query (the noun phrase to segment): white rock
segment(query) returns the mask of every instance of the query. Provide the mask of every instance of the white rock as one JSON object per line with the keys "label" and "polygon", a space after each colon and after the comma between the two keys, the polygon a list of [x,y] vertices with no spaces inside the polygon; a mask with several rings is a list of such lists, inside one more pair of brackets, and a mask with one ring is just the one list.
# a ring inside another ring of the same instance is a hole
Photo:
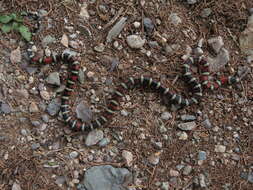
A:
{"label": "white rock", "polygon": [[179,140],[187,140],[188,138],[188,136],[186,132],[179,132],[177,135],[179,136]]}
{"label": "white rock", "polygon": [[222,145],[215,145],[215,152],[217,152],[224,153],[226,150],[226,146]]}
{"label": "white rock", "polygon": [[136,22],[133,23],[133,24],[135,28],[139,28],[141,24],[141,23],[136,21]]}
{"label": "white rock", "polygon": [[68,47],[69,42],[68,38],[66,34],[63,34],[61,41],[62,44],[66,47]]}
{"label": "white rock", "polygon": [[218,54],[215,58],[212,58],[208,56],[207,59],[207,60],[210,64],[210,68],[211,72],[216,72],[218,71],[223,67],[229,62],[230,58],[228,50],[224,49],[226,48],[221,48]]}
{"label": "white rock", "polygon": [[172,119],[172,117],[171,113],[167,112],[163,112],[161,116],[161,119],[166,120]]}
{"label": "white rock", "polygon": [[88,20],[90,16],[87,9],[88,5],[86,2],[84,4],[83,2],[79,15],[79,17],[85,20]]}
{"label": "white rock", "polygon": [[216,53],[219,53],[220,49],[224,46],[224,44],[223,40],[221,36],[217,36],[219,37],[214,37],[209,39],[208,42],[208,43],[213,49]]}
{"label": "white rock", "polygon": [[123,150],[122,155],[123,158],[125,159],[127,166],[131,166],[133,161],[133,154],[129,151]]}
{"label": "white rock", "polygon": [[20,185],[18,183],[14,182],[12,186],[12,189],[10,190],[22,190]]}
{"label": "white rock", "polygon": [[140,36],[136,35],[131,35],[126,37],[128,38],[126,39],[127,43],[131,48],[135,49],[139,49],[143,47],[146,41],[146,40],[141,38]]}
{"label": "white rock", "polygon": [[95,73],[91,71],[87,72],[87,77],[89,78],[93,78],[95,75]]}

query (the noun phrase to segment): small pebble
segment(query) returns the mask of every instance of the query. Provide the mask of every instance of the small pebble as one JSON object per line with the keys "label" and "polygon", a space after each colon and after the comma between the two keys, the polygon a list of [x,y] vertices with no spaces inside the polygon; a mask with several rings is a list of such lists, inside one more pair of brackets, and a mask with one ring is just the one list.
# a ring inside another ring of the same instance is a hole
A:
{"label": "small pebble", "polygon": [[39,148],[40,146],[40,144],[38,143],[33,143],[31,146],[32,149],[35,150]]}
{"label": "small pebble", "polygon": [[191,5],[197,3],[197,0],[187,0],[187,3]]}
{"label": "small pebble", "polygon": [[45,100],[50,100],[51,97],[48,91],[44,90],[40,91],[40,93],[41,97]]}
{"label": "small pebble", "polygon": [[136,22],[133,23],[133,24],[135,28],[139,28],[141,24],[141,23],[136,21]]}
{"label": "small pebble", "polygon": [[73,159],[78,158],[76,157],[80,154],[76,151],[74,151],[69,154],[69,155],[71,159]]}
{"label": "small pebble", "polygon": [[209,119],[205,119],[202,123],[202,125],[208,129],[212,128],[212,125]]}
{"label": "small pebble", "polygon": [[186,132],[182,131],[181,133],[180,131],[177,135],[179,136],[179,140],[187,140],[188,138],[188,136]]}
{"label": "small pebble", "polygon": [[171,169],[170,170],[169,172],[170,176],[175,177],[179,176],[179,172],[175,170]]}
{"label": "small pebble", "polygon": [[171,113],[167,112],[163,112],[161,116],[161,117],[163,120],[167,120],[172,119],[172,117]]}
{"label": "small pebble", "polygon": [[102,43],[98,44],[100,45],[94,47],[94,50],[98,52],[103,52],[105,48],[105,45]]}
{"label": "small pebble", "polygon": [[206,18],[211,15],[212,11],[210,8],[206,8],[202,10],[200,15],[201,15],[202,18]]}
{"label": "small pebble", "polygon": [[169,182],[162,182],[161,189],[162,190],[169,190],[170,184],[169,186]]}
{"label": "small pebble", "polygon": [[141,38],[140,36],[136,35],[131,35],[126,37],[128,38],[126,39],[127,43],[131,48],[135,49],[139,49],[143,47],[146,41],[146,40]]}
{"label": "small pebble", "polygon": [[126,162],[126,163],[129,168],[132,164],[133,160],[133,154],[129,151],[123,150],[122,155],[122,156]]}
{"label": "small pebble", "polygon": [[27,136],[27,134],[28,134],[26,129],[21,129],[21,133],[23,136]]}
{"label": "small pebble", "polygon": [[158,152],[154,154],[151,154],[148,158],[149,163],[151,163],[153,165],[157,165],[158,164],[160,160],[160,156],[161,152]]}
{"label": "small pebble", "polygon": [[108,138],[103,138],[99,143],[98,145],[101,147],[105,147],[106,146],[110,143],[110,139]]}
{"label": "small pebble", "polygon": [[182,22],[181,18],[176,14],[178,13],[171,13],[169,17],[169,19],[173,25],[177,26],[178,25],[181,23],[182,23]]}
{"label": "small pebble", "polygon": [[198,159],[201,160],[206,160],[206,152],[204,151],[199,151],[198,155]]}
{"label": "small pebble", "polygon": [[32,125],[36,127],[40,127],[41,125],[42,124],[38,121],[31,121]]}
{"label": "small pebble", "polygon": [[41,117],[44,122],[47,123],[49,122],[49,116],[47,114],[43,114]]}
{"label": "small pebble", "polygon": [[37,104],[35,102],[31,102],[30,107],[29,105],[29,110],[31,113],[35,113],[39,111]]}
{"label": "small pebble", "polygon": [[152,20],[150,18],[146,17],[143,19],[143,23],[145,31],[149,34],[151,34],[153,32],[154,28],[154,24]]}
{"label": "small pebble", "polygon": [[215,145],[215,150],[213,151],[223,153],[226,151],[226,146],[222,145]]}
{"label": "small pebble", "polygon": [[61,103],[59,99],[53,99],[48,105],[46,108],[47,113],[51,116],[54,116],[59,112]]}
{"label": "small pebble", "polygon": [[192,166],[188,165],[184,167],[183,171],[183,175],[189,175],[192,171]]}
{"label": "small pebble", "polygon": [[192,121],[196,120],[196,117],[193,115],[183,114],[185,115],[182,115],[180,116],[182,121]]}

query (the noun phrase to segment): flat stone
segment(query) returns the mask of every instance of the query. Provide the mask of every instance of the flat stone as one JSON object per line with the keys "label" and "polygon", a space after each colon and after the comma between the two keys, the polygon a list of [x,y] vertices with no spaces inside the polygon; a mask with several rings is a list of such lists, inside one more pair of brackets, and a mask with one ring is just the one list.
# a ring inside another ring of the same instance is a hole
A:
{"label": "flat stone", "polygon": [[77,118],[81,119],[84,122],[89,122],[91,120],[92,116],[92,111],[91,111],[89,106],[87,105],[86,104],[84,101],[82,101],[76,106],[76,110]]}
{"label": "flat stone", "polygon": [[52,72],[54,73],[50,73],[46,79],[46,82],[49,84],[53,85],[60,86],[60,77],[58,72]]}
{"label": "flat stone", "polygon": [[50,116],[54,116],[59,112],[61,103],[60,100],[61,99],[55,98],[57,99],[53,99],[48,105],[46,109],[46,110]]}
{"label": "flat stone", "polygon": [[141,38],[140,36],[136,35],[131,35],[126,37],[128,38],[126,39],[127,43],[131,48],[135,49],[139,49],[143,47],[146,41],[146,40]]}
{"label": "flat stone", "polygon": [[85,145],[87,146],[91,146],[95,145],[102,139],[103,139],[104,134],[102,130],[94,130],[90,132],[87,137],[85,141]]}
{"label": "flat stone", "polygon": [[206,160],[207,156],[206,157],[206,152],[204,151],[199,151],[198,156],[198,160]]}
{"label": "flat stone", "polygon": [[103,138],[99,143],[100,148],[101,147],[104,147],[108,145],[110,143],[110,139],[108,138]]}
{"label": "flat stone", "polygon": [[10,105],[4,102],[1,102],[0,100],[0,114],[3,113],[3,114],[7,114],[11,113],[11,107],[9,106]]}
{"label": "flat stone", "polygon": [[192,122],[181,123],[176,126],[182,130],[187,131],[189,131],[195,129],[197,127],[196,122],[192,121]]}
{"label": "flat stone", "polygon": [[151,34],[153,32],[154,28],[154,24],[152,20],[150,18],[146,17],[143,19],[143,23],[145,31],[149,34]]}
{"label": "flat stone", "polygon": [[122,17],[111,29],[108,33],[108,34],[106,38],[107,43],[108,42],[112,42],[112,40],[118,36],[124,27],[126,23],[127,19],[126,17]]}
{"label": "flat stone", "polygon": [[196,120],[196,117],[193,115],[183,114],[185,115],[182,115],[180,116],[181,120],[186,121],[192,121]]}
{"label": "flat stone", "polygon": [[[132,175],[127,169],[123,168],[115,168],[109,165],[106,165],[102,166],[95,166],[90,168],[85,172],[84,179],[82,183],[78,188],[80,190],[85,190],[83,189],[92,190],[122,190],[126,189],[125,187],[132,182]],[[79,187],[82,186],[81,188]]]}

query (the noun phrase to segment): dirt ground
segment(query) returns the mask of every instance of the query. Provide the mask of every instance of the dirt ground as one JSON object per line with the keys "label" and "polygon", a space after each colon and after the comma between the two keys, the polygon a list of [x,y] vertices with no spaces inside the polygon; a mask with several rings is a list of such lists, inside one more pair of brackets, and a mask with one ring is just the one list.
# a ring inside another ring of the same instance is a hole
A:
{"label": "dirt ground", "polygon": [[[251,173],[253,164],[253,125],[252,102],[253,92],[252,73],[248,74],[240,84],[230,87],[223,87],[213,92],[206,92],[201,104],[173,112],[169,110],[172,115],[172,119],[165,121],[161,121],[161,114],[167,110],[157,95],[137,90],[129,93],[130,100],[124,102],[123,107],[129,113],[127,117],[118,113],[113,120],[104,131],[104,135],[112,140],[106,147],[93,146],[89,147],[85,146],[84,140],[88,133],[70,132],[63,122],[56,117],[51,117],[46,129],[42,132],[38,132],[36,127],[30,122],[36,120],[41,121],[41,116],[47,112],[42,109],[32,114],[29,110],[29,105],[33,102],[38,105],[45,104],[49,102],[41,98],[39,94],[31,93],[32,88],[44,82],[47,73],[60,69],[50,65],[44,73],[38,71],[32,74],[27,73],[22,67],[20,63],[14,64],[10,63],[10,53],[20,45],[23,57],[27,46],[16,32],[7,34],[0,33],[0,65],[0,74],[7,78],[8,83],[2,81],[0,76],[0,90],[3,95],[2,99],[10,105],[12,112],[8,114],[0,114],[0,189],[12,189],[14,182],[19,184],[22,190],[75,189],[77,184],[73,184],[74,171],[79,171],[78,180],[82,181],[84,171],[91,166],[109,164],[116,166],[127,167],[121,156],[121,150],[129,150],[134,156],[133,165],[127,168],[131,171],[139,173],[137,177],[140,182],[132,184],[132,189],[161,189],[160,183],[168,181],[172,184],[169,189],[207,189],[214,190],[222,189],[245,190],[253,189],[253,184],[240,176],[242,172]],[[137,1],[108,0],[88,1],[88,9],[90,17],[86,22],[79,17],[81,5],[87,1],[83,0],[42,0],[1,0],[0,5],[5,8],[0,13],[9,13],[21,11],[37,11],[43,9],[47,13],[42,21],[42,25],[47,26],[50,18],[51,27],[40,31],[34,36],[34,43],[39,47],[44,37],[50,35],[56,37],[56,42],[50,44],[50,48],[60,52],[66,48],[60,42],[63,34],[73,34],[65,26],[73,26],[73,31],[80,31],[76,40],[81,43],[74,51],[80,53],[81,65],[87,69],[85,73],[92,72],[97,80],[86,77],[84,84],[78,85],[78,91],[71,98],[74,107],[82,100],[95,109],[100,109],[108,93],[106,89],[111,88],[121,79],[126,77],[144,75],[152,77],[166,86],[185,96],[189,96],[186,85],[181,81],[182,61],[181,57],[185,54],[186,45],[195,46],[200,38],[204,38],[203,53],[215,55],[205,40],[215,36],[221,36],[230,55],[229,65],[219,72],[230,73],[232,67],[236,72],[239,66],[251,64],[246,62],[246,56],[241,53],[238,41],[233,36],[239,37],[240,33],[245,29],[249,15],[248,8],[253,8],[253,2],[249,0],[204,0],[190,6],[184,0],[145,0]],[[117,21],[110,23],[121,8],[119,18],[123,16],[128,17],[127,24],[116,39],[123,49],[116,49],[113,43],[106,43],[106,37],[108,32]],[[197,128],[192,131],[186,131],[188,136],[187,140],[180,140],[177,135],[180,130],[176,127],[182,114],[196,115]],[[126,36],[137,33],[149,41],[157,41],[159,45],[154,48],[147,43],[143,47],[152,54],[148,57],[145,51],[131,49],[126,42]],[[144,30],[143,21],[144,16],[150,18],[155,24],[155,31],[162,35],[167,41],[163,42],[160,38],[154,35],[147,36]],[[170,171],[180,164],[193,166],[193,171],[188,175],[184,175],[179,170],[179,176],[173,176]],[[194,177],[201,173],[205,174],[208,186],[203,188],[194,186]],[[145,162],[152,153],[162,152],[158,165],[153,165]],[[168,20],[170,13],[177,13],[183,22],[176,27]],[[167,44],[180,44],[180,48],[167,55],[163,48]],[[28,89],[29,98],[22,98],[14,91],[23,88]],[[198,164],[198,154],[201,150],[207,152],[207,158],[202,164]],[[119,59],[119,64],[115,70],[110,72],[111,62],[107,57]],[[159,130],[161,123],[167,128],[169,140],[165,140]],[[211,8],[212,12],[206,19],[199,16],[204,8]],[[206,117],[214,127],[219,128],[218,132],[202,125]],[[214,151],[217,144],[226,145],[226,153],[221,153]],[[57,176],[62,176],[66,177],[66,182],[60,186],[55,183]],[[90,96],[90,89],[94,89],[99,101],[92,102]],[[94,51],[94,47],[104,43],[106,48],[101,52]],[[72,160],[67,156],[74,151],[79,153],[78,158]],[[163,142],[160,150],[150,141]],[[57,163],[60,167],[44,167],[50,163]],[[137,20],[141,25],[138,29],[132,24]],[[40,147],[36,149],[32,148],[33,143],[39,143]],[[26,136],[20,132],[25,129],[30,133]],[[56,142],[60,145],[56,149],[51,148]],[[55,90],[50,86],[46,86],[49,91]],[[237,159],[230,158],[234,152]],[[95,159],[89,159],[91,154],[95,155]],[[239,134],[240,139],[234,138],[235,134]],[[32,75],[33,83],[28,82]],[[188,36],[182,31],[189,31]],[[139,138],[143,133],[146,138]],[[124,139],[118,140],[117,135]],[[107,155],[115,150],[114,154]],[[116,11],[114,15],[112,9]]]}

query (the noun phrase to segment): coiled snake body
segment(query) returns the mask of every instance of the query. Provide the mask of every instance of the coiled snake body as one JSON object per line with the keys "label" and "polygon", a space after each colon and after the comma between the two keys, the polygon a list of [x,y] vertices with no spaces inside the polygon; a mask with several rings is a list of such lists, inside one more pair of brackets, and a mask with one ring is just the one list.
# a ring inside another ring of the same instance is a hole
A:
{"label": "coiled snake body", "polygon": [[[81,131],[90,131],[94,129],[98,128],[109,122],[112,118],[115,112],[119,109],[121,100],[125,93],[129,90],[136,88],[147,88],[151,90],[160,94],[167,99],[172,103],[177,104],[181,107],[189,106],[193,104],[198,104],[203,96],[202,91],[206,89],[214,90],[218,88],[222,85],[233,84],[239,82],[239,78],[234,76],[221,76],[218,80],[212,81],[209,80],[210,71],[209,64],[203,56],[195,57],[189,57],[183,64],[183,76],[186,82],[189,85],[193,95],[191,98],[187,99],[178,94],[174,93],[168,88],[162,86],[160,82],[156,82],[151,78],[144,77],[136,78],[131,77],[127,80],[119,84],[115,90],[113,96],[108,100],[108,104],[106,108],[99,117],[95,119],[88,124],[81,121],[81,119],[71,116],[70,105],[70,96],[72,95],[78,80],[78,75],[80,67],[80,64],[74,57],[67,53],[59,54],[49,54],[45,52],[45,56],[40,57],[35,55],[32,49],[28,47],[28,55],[31,63],[34,64],[38,63],[43,64],[59,63],[60,62],[68,63],[69,67],[69,75],[66,83],[66,87],[62,94],[61,101],[62,101],[61,106],[62,117],[72,130]],[[39,17],[37,13],[28,13],[27,16],[38,22],[34,31],[34,32],[38,31],[40,23]],[[198,67],[200,74],[199,80],[193,76],[191,70],[191,66],[195,63]],[[33,45],[32,41],[29,45]]]}

